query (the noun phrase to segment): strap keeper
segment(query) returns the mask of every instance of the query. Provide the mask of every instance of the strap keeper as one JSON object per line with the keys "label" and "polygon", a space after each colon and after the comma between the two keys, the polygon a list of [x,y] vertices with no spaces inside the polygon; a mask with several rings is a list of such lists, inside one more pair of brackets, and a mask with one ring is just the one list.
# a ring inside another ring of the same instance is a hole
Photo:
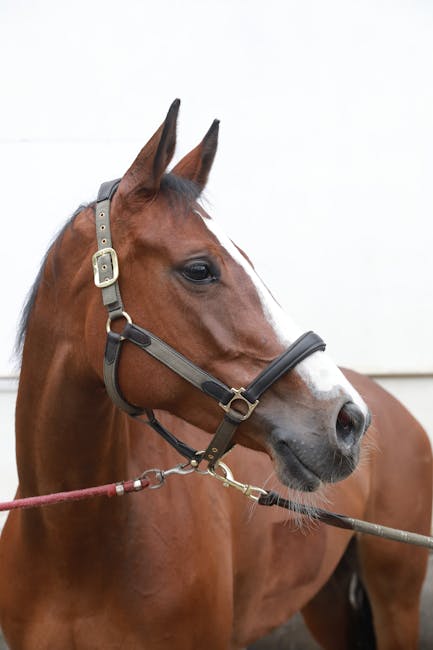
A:
{"label": "strap keeper", "polygon": [[107,364],[111,365],[116,361],[116,357],[118,352],[118,346],[121,344],[122,340],[121,336],[115,332],[111,331],[107,333],[106,345],[105,350],[105,360]]}

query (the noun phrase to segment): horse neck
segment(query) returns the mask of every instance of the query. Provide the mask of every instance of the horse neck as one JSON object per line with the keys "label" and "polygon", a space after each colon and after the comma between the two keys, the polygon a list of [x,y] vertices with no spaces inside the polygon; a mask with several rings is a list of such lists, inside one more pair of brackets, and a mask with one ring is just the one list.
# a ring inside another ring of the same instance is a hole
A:
{"label": "horse neck", "polygon": [[[129,452],[130,432],[129,417],[116,409],[107,395],[101,377],[89,361],[83,339],[89,300],[88,291],[81,289],[86,283],[78,279],[75,286],[65,278],[64,260],[71,258],[67,251],[59,257],[57,275],[51,258],[55,258],[55,250],[48,258],[27,323],[16,411],[16,445],[20,495],[24,496],[86,487],[125,479]],[[101,329],[100,348],[94,357],[101,359],[101,375],[104,343],[103,315],[102,321],[93,326]],[[88,268],[79,257],[75,262],[76,278]],[[74,247],[87,262],[89,257],[84,244],[77,246],[73,241]],[[70,229],[64,236],[64,242],[75,234]]]}
{"label": "horse neck", "polygon": [[24,495],[79,488],[124,478],[129,440],[129,431],[126,416],[114,409],[97,377],[80,370],[73,361],[72,351],[65,345],[52,349],[40,341],[38,346],[30,345],[30,339],[24,353],[16,411],[16,439],[20,493]]}
{"label": "horse neck", "polygon": [[[50,309],[52,314],[54,298],[45,288],[48,284],[43,282],[27,326],[16,409],[16,446],[20,496],[30,496],[64,490],[78,489],[132,478],[148,467],[173,462],[169,446],[149,429],[143,431],[143,426],[115,407],[108,396],[102,379],[89,362],[83,349],[81,324],[75,333],[69,320],[55,327],[56,313],[48,328]],[[80,322],[79,313],[84,314],[87,306],[86,296],[80,295],[74,303],[73,323]],[[101,328],[99,355],[102,373],[104,338],[103,320],[95,326]]]}

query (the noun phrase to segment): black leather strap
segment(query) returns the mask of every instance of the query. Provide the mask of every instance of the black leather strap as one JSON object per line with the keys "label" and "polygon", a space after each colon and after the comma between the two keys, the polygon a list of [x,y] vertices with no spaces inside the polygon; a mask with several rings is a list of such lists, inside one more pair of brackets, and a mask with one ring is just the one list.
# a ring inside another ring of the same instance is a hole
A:
{"label": "black leather strap", "polygon": [[351,525],[351,520],[346,516],[331,512],[318,508],[303,505],[285,498],[273,491],[269,491],[258,498],[259,505],[273,506],[275,505],[282,508],[293,511],[299,514],[312,517],[326,524],[345,529],[353,529],[353,525]]}
{"label": "black leather strap", "polygon": [[116,406],[130,415],[135,416],[143,413],[144,409],[131,404],[125,400],[119,388],[117,379],[118,375],[118,366],[122,342],[122,336],[115,332],[108,332],[106,342],[103,371],[104,375],[104,381],[108,395]]}
{"label": "black leather strap", "polygon": [[111,200],[117,190],[120,183],[121,179],[117,179],[111,181],[103,182],[100,187],[97,198],[97,202],[101,202],[107,200]]}
{"label": "black leather strap", "polygon": [[189,460],[200,460],[200,456],[196,450],[177,438],[177,437],[165,428],[157,419],[151,409],[146,409],[145,412],[148,419],[144,420],[139,416],[134,416],[137,420],[145,422],[147,424],[167,442],[181,455]]}
{"label": "black leather strap", "polygon": [[285,374],[291,370],[303,360],[316,351],[325,350],[326,346],[324,342],[318,335],[311,331],[309,331],[300,336],[288,349],[268,365],[249,385],[242,394],[252,403],[259,399],[264,392]]}
{"label": "black leather strap", "polygon": [[233,439],[238,427],[242,421],[242,418],[236,417],[236,413],[232,411],[231,414],[226,414],[217,429],[212,439],[203,455],[203,459],[207,461],[210,468],[213,468],[229,449],[234,446]]}

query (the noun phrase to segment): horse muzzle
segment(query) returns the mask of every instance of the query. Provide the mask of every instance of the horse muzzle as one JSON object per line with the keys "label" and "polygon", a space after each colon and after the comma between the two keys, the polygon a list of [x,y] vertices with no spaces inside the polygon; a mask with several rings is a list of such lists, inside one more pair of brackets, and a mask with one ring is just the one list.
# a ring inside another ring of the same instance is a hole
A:
{"label": "horse muzzle", "polygon": [[276,473],[281,482],[291,488],[309,492],[317,490],[322,483],[335,483],[348,477],[355,469],[360,458],[361,441],[370,423],[370,413],[364,414],[358,406],[352,402],[347,402],[340,409],[333,425],[328,427],[318,426],[313,420],[308,428],[308,423],[302,426],[293,422],[286,426],[273,426],[267,445],[267,450],[274,462]]}

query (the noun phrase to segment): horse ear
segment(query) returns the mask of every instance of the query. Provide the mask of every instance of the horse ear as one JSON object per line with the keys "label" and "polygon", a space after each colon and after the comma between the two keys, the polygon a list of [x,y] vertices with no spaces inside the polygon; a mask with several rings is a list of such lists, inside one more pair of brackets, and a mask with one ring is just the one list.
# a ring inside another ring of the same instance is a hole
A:
{"label": "horse ear", "polygon": [[150,194],[156,193],[160,186],[161,179],[174,154],[176,142],[176,133],[177,117],[181,100],[177,99],[171,104],[165,120],[146,145],[142,149],[133,163],[123,177],[119,186],[119,193],[127,195],[138,190],[142,190]]}
{"label": "horse ear", "polygon": [[204,190],[213,162],[216,153],[218,141],[219,124],[219,120],[214,120],[210,128],[204,137],[201,143],[182,159],[177,164],[171,171],[172,174],[195,182],[200,190]]}

